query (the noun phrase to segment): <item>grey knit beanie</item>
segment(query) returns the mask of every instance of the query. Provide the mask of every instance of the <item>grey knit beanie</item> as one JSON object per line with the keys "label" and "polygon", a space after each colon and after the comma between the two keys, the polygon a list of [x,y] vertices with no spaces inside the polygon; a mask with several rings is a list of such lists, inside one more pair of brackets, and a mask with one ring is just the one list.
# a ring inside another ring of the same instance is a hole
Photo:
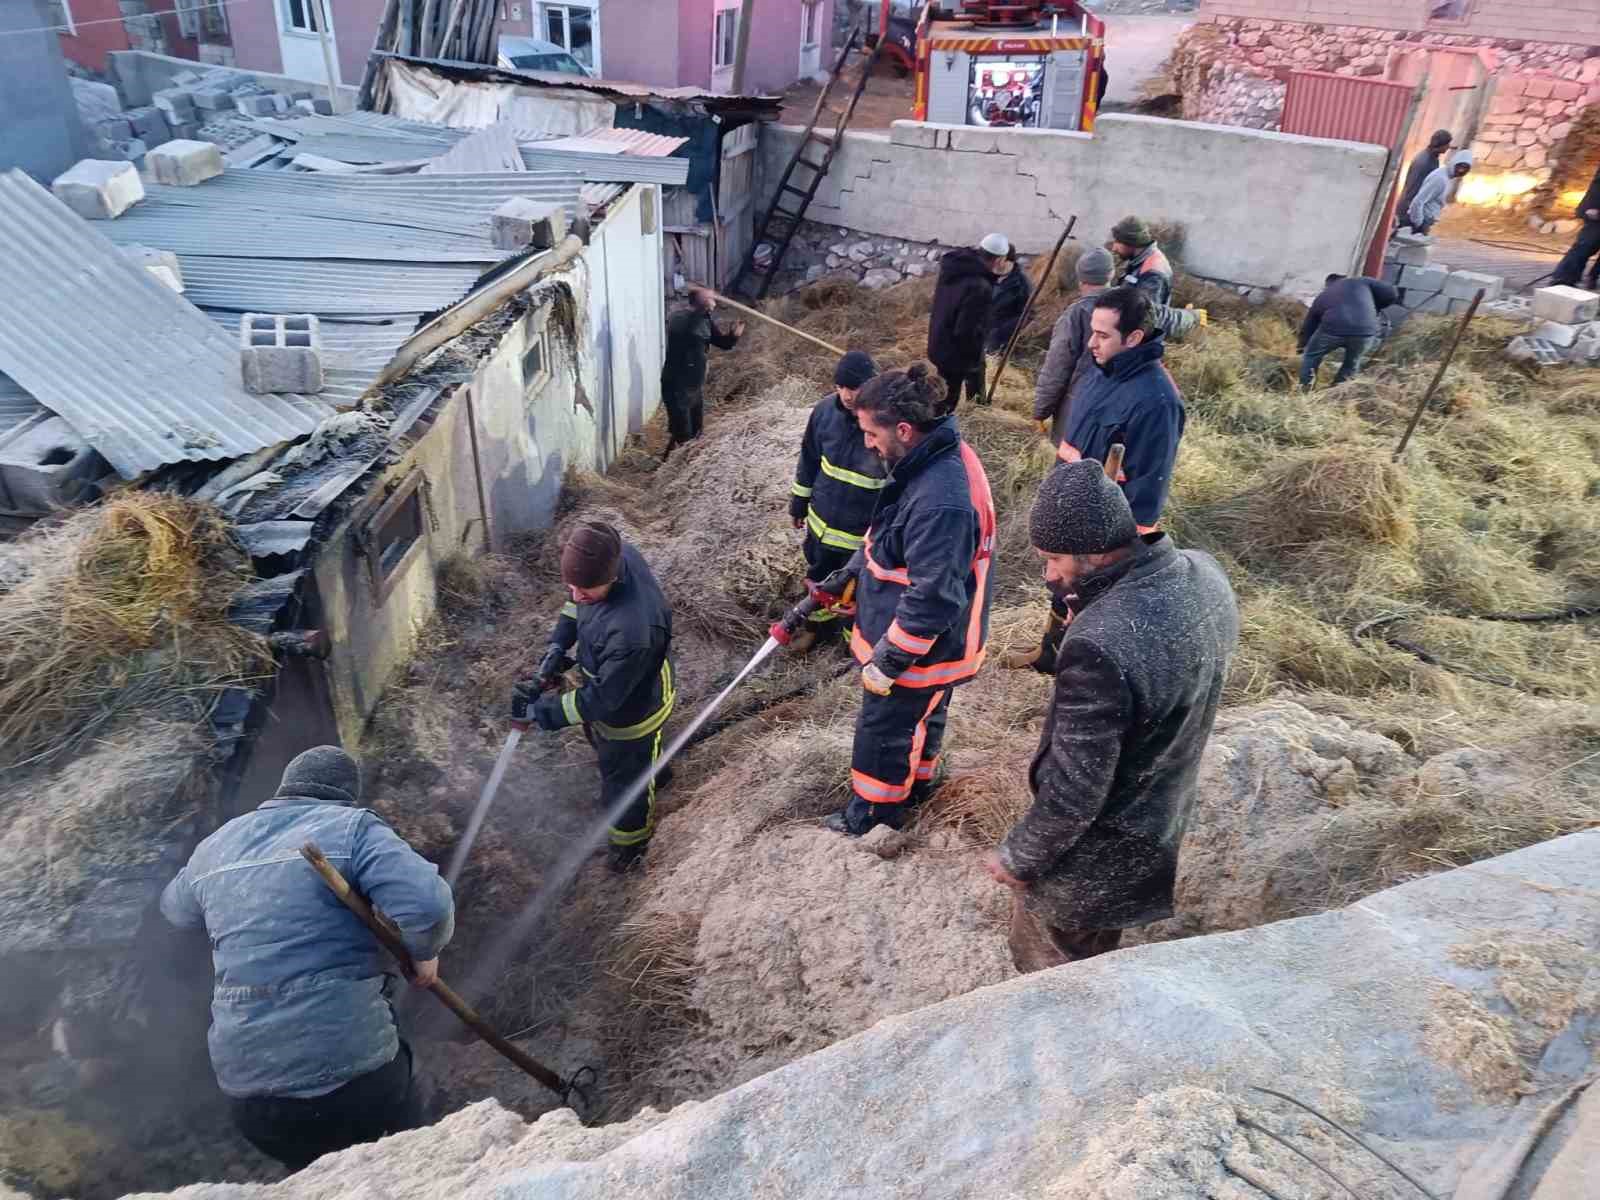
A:
{"label": "grey knit beanie", "polygon": [[1079,256],[1075,268],[1077,281],[1081,285],[1104,285],[1109,282],[1114,264],[1114,258],[1108,250],[1102,247],[1092,247]]}
{"label": "grey knit beanie", "polygon": [[1137,525],[1121,488],[1105,475],[1101,462],[1085,458],[1076,462],[1057,464],[1044,479],[1030,513],[1029,532],[1032,545],[1045,553],[1084,555],[1104,553],[1128,545],[1138,537]]}
{"label": "grey knit beanie", "polygon": [[324,745],[304,751],[293,759],[285,769],[276,796],[309,798],[353,806],[359,804],[361,793],[360,766],[351,755],[339,747]]}

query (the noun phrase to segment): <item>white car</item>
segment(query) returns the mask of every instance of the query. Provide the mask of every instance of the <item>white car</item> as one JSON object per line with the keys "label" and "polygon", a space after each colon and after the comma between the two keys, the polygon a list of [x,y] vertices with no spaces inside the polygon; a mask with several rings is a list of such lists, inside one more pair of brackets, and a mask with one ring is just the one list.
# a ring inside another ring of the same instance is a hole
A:
{"label": "white car", "polygon": [[498,42],[498,66],[510,69],[591,76],[591,72],[571,53],[555,43],[522,36],[502,36]]}

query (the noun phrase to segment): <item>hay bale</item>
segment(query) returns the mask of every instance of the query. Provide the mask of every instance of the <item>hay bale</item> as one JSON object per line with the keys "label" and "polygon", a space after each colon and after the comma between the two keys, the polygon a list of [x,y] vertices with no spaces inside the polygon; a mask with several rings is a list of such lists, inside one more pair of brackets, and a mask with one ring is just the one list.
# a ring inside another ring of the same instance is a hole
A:
{"label": "hay bale", "polygon": [[1224,532],[1241,561],[1249,562],[1332,537],[1403,549],[1415,544],[1417,533],[1406,474],[1382,455],[1341,449],[1311,453],[1273,466],[1260,485],[1212,508],[1210,523]]}

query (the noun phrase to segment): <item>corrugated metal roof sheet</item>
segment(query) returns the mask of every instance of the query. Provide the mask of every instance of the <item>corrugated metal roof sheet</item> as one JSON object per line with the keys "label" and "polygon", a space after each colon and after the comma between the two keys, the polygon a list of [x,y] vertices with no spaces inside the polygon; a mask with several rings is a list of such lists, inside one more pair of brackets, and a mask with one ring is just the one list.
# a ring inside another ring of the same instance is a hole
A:
{"label": "corrugated metal roof sheet", "polygon": [[430,312],[453,304],[471,289],[484,272],[476,265],[392,264],[369,261],[301,259],[279,260],[190,255],[180,256],[187,296],[199,307],[234,312],[309,313],[321,316],[380,316]]}
{"label": "corrugated metal roof sheet", "polygon": [[1323,71],[1289,71],[1280,128],[1282,132],[1374,144],[1388,148],[1396,141],[1411,97],[1412,84],[1368,77],[1341,76]]}
{"label": "corrugated metal roof sheet", "polygon": [[585,184],[580,194],[581,201],[591,211],[604,207],[614,200],[626,190],[626,185],[611,183],[600,183],[596,184]]}
{"label": "corrugated metal roof sheet", "polygon": [[32,395],[4,374],[0,372],[0,437],[9,432],[44,409]]}
{"label": "corrugated metal roof sheet", "polygon": [[594,151],[550,149],[551,142],[522,145],[522,159],[530,170],[563,168],[576,172],[585,182],[644,182],[672,186],[682,186],[687,180],[689,160],[683,157],[636,156],[610,150]]}
{"label": "corrugated metal roof sheet", "polygon": [[606,128],[602,127],[577,136],[546,139],[525,135],[520,139],[524,141],[536,141],[538,150],[563,149],[602,153],[622,153],[637,157],[669,157],[690,140],[686,137],[672,137],[637,129],[614,127]]}
{"label": "corrugated metal roof sheet", "polygon": [[237,342],[190,303],[122,255],[110,241],[18,170],[0,176],[0,368],[66,421],[127,479],[179,460],[229,460],[310,432],[333,409],[314,397],[246,393],[240,375]]}
{"label": "corrugated metal roof sheet", "polygon": [[478,174],[500,172],[523,173],[526,169],[521,157],[516,133],[509,125],[498,124],[472,134],[428,162],[420,169],[419,174]]}
{"label": "corrugated metal roof sheet", "polygon": [[234,532],[245,549],[254,557],[261,558],[296,553],[303,548],[310,537],[315,522],[303,520],[268,520],[259,522],[234,525]]}
{"label": "corrugated metal roof sheet", "polygon": [[763,95],[734,95],[709,92],[694,87],[662,88],[630,82],[583,77],[562,73],[524,71],[484,65],[380,52],[377,57],[425,67],[447,78],[525,83],[550,89],[586,91],[606,96],[645,101],[696,102],[712,113],[739,110],[755,110],[776,118],[782,107],[782,97]]}

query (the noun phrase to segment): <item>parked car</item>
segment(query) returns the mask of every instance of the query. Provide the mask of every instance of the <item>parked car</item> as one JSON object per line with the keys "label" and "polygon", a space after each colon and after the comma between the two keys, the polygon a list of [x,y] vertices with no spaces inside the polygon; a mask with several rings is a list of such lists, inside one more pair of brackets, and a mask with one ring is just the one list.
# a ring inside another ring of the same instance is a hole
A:
{"label": "parked car", "polygon": [[503,68],[589,76],[593,73],[568,51],[555,43],[522,36],[502,36],[498,42],[498,65]]}

